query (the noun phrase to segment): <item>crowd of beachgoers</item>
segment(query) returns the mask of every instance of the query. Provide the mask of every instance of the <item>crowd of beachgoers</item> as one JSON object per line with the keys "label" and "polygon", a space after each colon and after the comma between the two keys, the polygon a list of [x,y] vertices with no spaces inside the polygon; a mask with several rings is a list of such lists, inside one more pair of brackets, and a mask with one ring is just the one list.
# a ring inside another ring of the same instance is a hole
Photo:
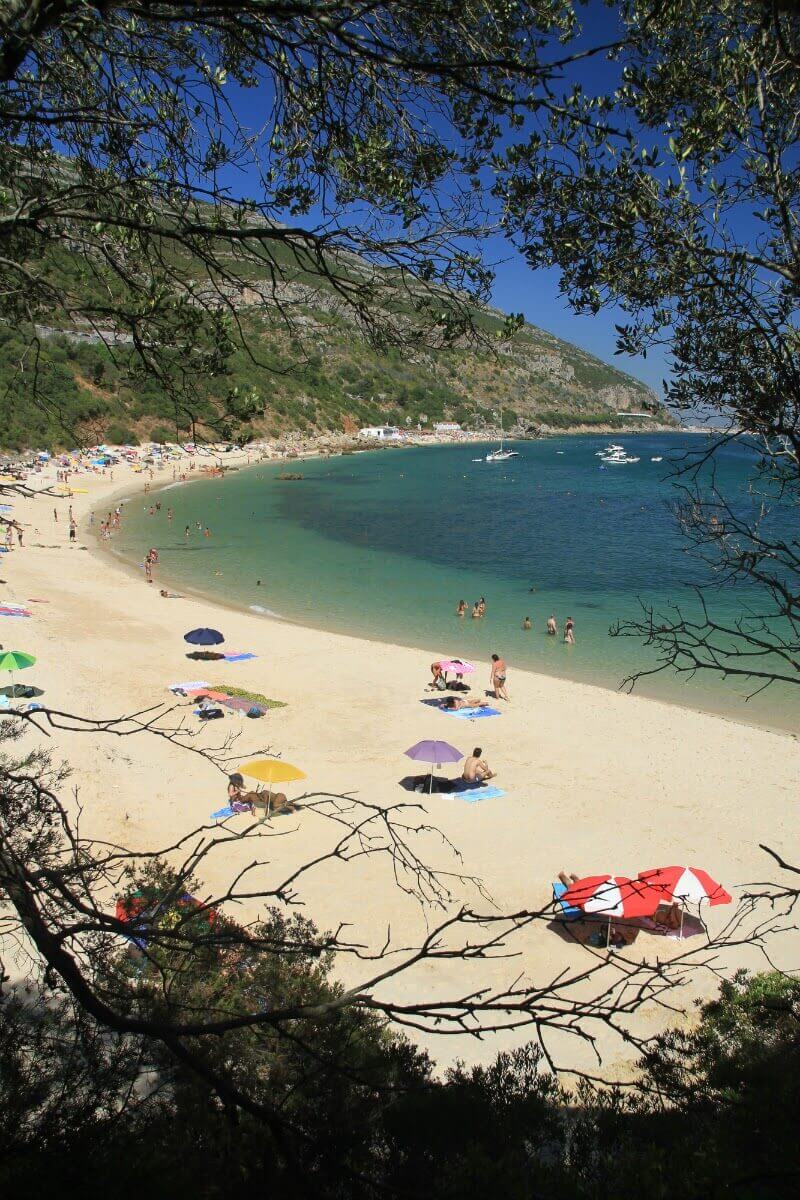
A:
{"label": "crowd of beachgoers", "polygon": [[[421,822],[440,828],[461,856],[459,868],[480,879],[496,902],[512,911],[550,903],[563,938],[542,923],[531,931],[525,959],[554,972],[574,965],[577,941],[604,951],[657,936],[656,954],[690,936],[701,946],[704,930],[694,913],[675,912],[665,890],[661,910],[644,914],[640,876],[659,863],[691,864],[719,886],[698,875],[660,879],[664,889],[707,887],[718,901],[764,871],[759,841],[783,847],[792,820],[785,807],[800,768],[800,752],[794,739],[697,712],[521,670],[503,654],[502,635],[484,664],[435,652],[456,649],[464,621],[452,615],[453,646],[416,650],[294,625],[190,595],[178,599],[158,578],[158,558],[150,563],[153,585],[131,586],[131,573],[103,548],[102,524],[111,543],[125,514],[124,494],[138,495],[160,529],[170,521],[170,499],[159,486],[275,456],[265,447],[190,453],[188,448],[151,446],[36,457],[7,470],[1,533],[4,552],[1,639],[8,651],[28,654],[36,665],[17,667],[43,694],[28,698],[67,711],[118,713],[146,710],[164,696],[201,737],[204,726],[237,733],[251,754],[265,743],[302,765],[302,775],[335,794],[356,791],[379,804],[395,804],[401,785],[422,808]],[[69,739],[56,750],[73,760],[85,820],[99,836],[144,846],[176,843],[194,823],[216,820],[243,827],[249,816],[298,825],[304,852],[325,855],[325,829],[291,789],[245,775],[246,753],[216,785],[202,762],[160,742],[141,755],[97,739],[97,746]],[[418,933],[419,910],[385,882],[376,860],[346,878],[321,878],[307,912],[325,928],[335,887],[338,917],[358,924],[365,944],[382,939],[388,925],[409,943]],[[176,532],[192,540],[214,535],[213,522],[200,512],[185,531],[183,518]],[[562,637],[566,624],[545,609],[531,624]],[[222,635],[222,645],[186,645],[186,635],[207,636]],[[500,981],[503,963],[483,965],[487,980]],[[461,1043],[453,1051],[476,1060],[481,1051]],[[232,840],[225,869],[241,864]],[[477,621],[493,599],[479,597]],[[284,703],[274,708],[257,697],[267,694]],[[415,765],[401,779],[402,754]],[[676,819],[665,826],[658,816],[667,808]],[[35,495],[12,490],[23,481]],[[281,854],[296,840],[282,839]]]}

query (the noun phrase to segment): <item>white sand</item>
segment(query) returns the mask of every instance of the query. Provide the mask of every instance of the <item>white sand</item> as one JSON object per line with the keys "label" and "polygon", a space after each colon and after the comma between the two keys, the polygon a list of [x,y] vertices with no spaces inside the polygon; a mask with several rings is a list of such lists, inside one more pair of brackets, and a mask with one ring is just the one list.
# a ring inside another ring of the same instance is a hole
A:
{"label": "white sand", "polygon": [[[35,597],[33,618],[0,620],[0,639],[6,648],[30,650],[39,660],[23,679],[42,688],[51,707],[105,718],[164,702],[171,681],[195,678],[252,688],[288,703],[259,721],[229,719],[211,724],[204,736],[216,743],[222,729],[240,734],[235,752],[243,758],[267,746],[307,771],[308,782],[286,790],[348,791],[382,804],[421,799],[402,792],[397,781],[415,768],[401,752],[421,738],[444,738],[465,751],[480,743],[508,795],[473,805],[448,795],[426,797],[424,817],[444,832],[464,857],[461,867],[433,836],[419,843],[435,865],[479,876],[498,907],[513,910],[543,906],[560,866],[584,875],[606,871],[632,875],[645,868],[679,862],[702,866],[730,890],[777,873],[757,844],[764,841],[791,860],[797,844],[800,748],[794,738],[677,707],[509,668],[510,703],[501,717],[468,724],[424,707],[429,662],[459,646],[435,646],[419,651],[325,633],[192,599],[162,599],[159,575],[151,588],[98,547],[85,522],[89,508],[142,481],[117,467],[114,480],[75,477],[89,492],[71,499],[80,527],[77,547],[67,545],[67,500],[14,501],[14,516],[25,524],[25,548],[2,556],[3,598],[21,603]],[[71,761],[84,813],[84,830],[142,849],[171,844],[225,803],[225,778],[203,760],[156,738],[63,734],[51,742],[54,753]],[[436,915],[397,892],[386,858],[324,865],[300,889],[301,910],[327,929],[350,921],[352,939],[377,946],[389,930],[396,943],[410,944]],[[519,957],[466,966],[444,961],[383,989],[392,996],[453,995],[473,986],[498,986],[519,976],[541,983],[561,969],[583,967],[590,953],[539,922],[513,943]],[[330,847],[334,827],[311,811],[277,821],[252,885],[272,885],[293,865]],[[257,659],[237,664],[200,664],[187,660],[183,632],[200,624],[222,628],[228,646],[255,651]],[[498,1048],[526,1040],[531,1031],[482,1040],[422,1038],[439,1060],[488,1060]],[[250,841],[229,845],[206,864],[205,883],[216,890],[255,855]],[[629,953],[635,959],[669,958],[680,950],[674,942],[641,934]],[[695,976],[671,1001],[688,1006],[693,996],[714,992],[715,978],[708,973]],[[676,1019],[653,1005],[635,1018],[634,1028],[650,1032]],[[604,1070],[624,1069],[625,1046],[603,1033]],[[771,948],[775,960],[796,967],[798,946],[785,938]],[[345,958],[337,970],[349,984],[368,977],[370,968]],[[587,1053],[556,1038],[552,1045],[563,1061],[589,1063]],[[750,950],[729,951],[724,966],[766,964]],[[719,907],[705,913],[711,932],[720,929],[732,912]],[[455,885],[455,898],[485,905],[471,889]],[[482,663],[475,684],[484,688],[489,668]],[[261,909],[253,902],[237,915],[252,917]]]}

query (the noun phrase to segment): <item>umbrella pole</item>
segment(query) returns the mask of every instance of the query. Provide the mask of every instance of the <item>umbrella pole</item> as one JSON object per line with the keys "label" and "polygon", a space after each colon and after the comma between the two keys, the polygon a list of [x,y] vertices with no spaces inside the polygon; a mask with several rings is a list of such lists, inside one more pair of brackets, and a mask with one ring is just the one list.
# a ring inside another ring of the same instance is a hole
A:
{"label": "umbrella pole", "polygon": [[682,941],[683,936],[684,914],[684,910],[681,904],[681,912],[679,936]]}
{"label": "umbrella pole", "polygon": [[611,928],[611,917],[610,914],[608,920],[607,943],[607,950],[610,946]]}

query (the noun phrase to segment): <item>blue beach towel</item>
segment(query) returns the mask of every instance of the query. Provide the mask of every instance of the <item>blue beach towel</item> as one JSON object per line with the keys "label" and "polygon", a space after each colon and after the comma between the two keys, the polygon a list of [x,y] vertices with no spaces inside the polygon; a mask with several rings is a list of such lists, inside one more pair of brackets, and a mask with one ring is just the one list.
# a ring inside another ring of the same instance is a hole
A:
{"label": "blue beach towel", "polygon": [[225,654],[224,658],[226,662],[237,662],[254,659],[258,656],[253,653],[247,651],[246,653],[236,654]]}
{"label": "blue beach towel", "polygon": [[469,803],[474,803],[485,800],[501,798],[506,794],[504,790],[490,785],[485,787],[475,788],[470,788],[454,793],[457,797],[464,800]]}
{"label": "blue beach towel", "polygon": [[452,711],[444,709],[440,710],[448,714],[463,719],[471,719],[501,715],[501,711],[490,707],[476,707]]}
{"label": "blue beach towel", "polygon": [[568,888],[559,880],[555,880],[552,885],[553,893],[553,898],[557,906],[560,910],[560,914],[564,919],[573,920],[580,918],[583,915],[580,909],[564,902],[561,898],[566,892]]}
{"label": "blue beach towel", "polygon": [[211,814],[211,819],[215,820],[221,820],[231,816],[237,815],[234,809],[229,805]]}

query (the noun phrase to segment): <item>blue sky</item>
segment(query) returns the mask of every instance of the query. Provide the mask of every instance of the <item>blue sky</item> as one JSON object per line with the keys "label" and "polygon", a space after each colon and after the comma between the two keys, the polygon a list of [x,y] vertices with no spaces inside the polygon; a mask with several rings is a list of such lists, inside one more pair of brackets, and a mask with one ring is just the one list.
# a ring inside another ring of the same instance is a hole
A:
{"label": "blue sky", "polygon": [[[658,349],[649,352],[646,358],[615,355],[615,323],[623,323],[626,317],[619,309],[609,308],[594,316],[577,316],[559,292],[559,273],[556,269],[530,270],[521,253],[499,234],[483,244],[484,257],[496,270],[491,302],[507,312],[521,312],[530,323],[575,344],[643,380],[660,396],[667,371],[665,355]],[[613,42],[619,34],[616,6],[609,8],[600,0],[590,0],[586,7],[579,6],[579,15],[583,31],[579,41],[570,45],[570,50]],[[583,60],[564,82],[567,89],[577,77],[586,92],[590,93],[614,86],[620,67],[601,56]],[[258,128],[263,120],[266,97],[259,89],[252,91],[237,89],[229,97],[243,125]],[[240,195],[247,192],[246,178],[229,179],[233,191]],[[555,46],[554,57],[564,55],[564,47]],[[487,186],[491,188],[491,176],[487,174]]]}

